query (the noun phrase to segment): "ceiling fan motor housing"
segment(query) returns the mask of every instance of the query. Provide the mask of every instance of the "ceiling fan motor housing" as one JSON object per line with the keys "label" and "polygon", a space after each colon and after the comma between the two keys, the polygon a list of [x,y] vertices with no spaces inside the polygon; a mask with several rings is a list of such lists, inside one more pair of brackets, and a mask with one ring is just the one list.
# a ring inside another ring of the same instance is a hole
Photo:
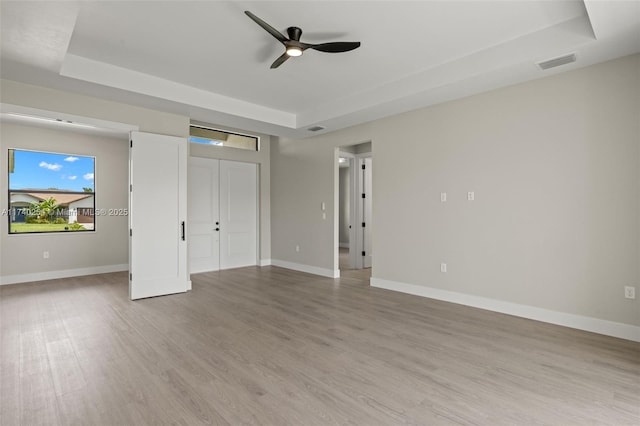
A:
{"label": "ceiling fan motor housing", "polygon": [[286,30],[290,40],[295,41],[299,41],[301,37],[302,33],[302,29],[298,27],[290,27]]}

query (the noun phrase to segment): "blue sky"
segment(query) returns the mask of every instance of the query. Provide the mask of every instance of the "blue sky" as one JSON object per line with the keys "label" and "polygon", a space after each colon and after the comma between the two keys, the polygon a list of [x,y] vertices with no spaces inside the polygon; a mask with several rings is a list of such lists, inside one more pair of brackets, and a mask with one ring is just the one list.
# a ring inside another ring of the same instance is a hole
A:
{"label": "blue sky", "polygon": [[195,137],[196,136],[191,136],[189,140],[192,142],[204,144],[209,145],[215,145],[222,146],[224,142],[210,139]]}
{"label": "blue sky", "polygon": [[46,153],[40,152],[15,150],[14,173],[9,173],[9,189],[45,189],[54,188],[73,191],[83,191],[83,187],[88,187],[95,191],[94,182],[94,158],[76,155]]}

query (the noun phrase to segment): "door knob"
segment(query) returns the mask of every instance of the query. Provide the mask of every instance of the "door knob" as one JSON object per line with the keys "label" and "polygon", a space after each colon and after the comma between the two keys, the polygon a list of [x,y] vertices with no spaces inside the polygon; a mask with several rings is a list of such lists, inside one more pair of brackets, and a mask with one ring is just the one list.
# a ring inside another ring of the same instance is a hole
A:
{"label": "door knob", "polygon": [[215,228],[215,231],[219,231],[220,228]]}

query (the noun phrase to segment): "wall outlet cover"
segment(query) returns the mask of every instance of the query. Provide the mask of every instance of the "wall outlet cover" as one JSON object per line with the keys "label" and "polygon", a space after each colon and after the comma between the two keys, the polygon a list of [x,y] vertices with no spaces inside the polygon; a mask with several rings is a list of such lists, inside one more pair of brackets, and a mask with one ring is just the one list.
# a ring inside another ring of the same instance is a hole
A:
{"label": "wall outlet cover", "polygon": [[624,294],[625,298],[630,299],[635,299],[635,287],[631,286],[625,286],[624,289]]}

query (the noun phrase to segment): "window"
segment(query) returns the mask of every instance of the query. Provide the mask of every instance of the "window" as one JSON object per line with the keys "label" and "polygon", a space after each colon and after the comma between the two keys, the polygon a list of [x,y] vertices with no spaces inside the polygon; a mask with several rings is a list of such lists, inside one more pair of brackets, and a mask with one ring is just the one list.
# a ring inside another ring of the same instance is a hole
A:
{"label": "window", "polygon": [[9,234],[95,231],[95,157],[13,149],[8,149],[9,210]]}
{"label": "window", "polygon": [[259,151],[259,139],[258,137],[223,131],[199,126],[191,125],[190,128],[190,142],[214,146],[218,146],[235,148],[255,151]]}

